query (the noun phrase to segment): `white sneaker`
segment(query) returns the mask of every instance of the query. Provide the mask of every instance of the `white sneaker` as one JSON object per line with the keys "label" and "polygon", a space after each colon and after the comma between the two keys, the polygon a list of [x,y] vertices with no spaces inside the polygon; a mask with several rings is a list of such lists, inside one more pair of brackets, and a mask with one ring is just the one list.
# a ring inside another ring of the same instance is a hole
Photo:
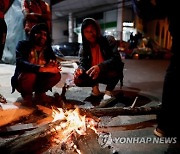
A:
{"label": "white sneaker", "polygon": [[111,91],[105,91],[105,96],[104,94],[103,99],[100,103],[98,107],[101,108],[106,106],[114,100],[115,100],[115,96],[114,98]]}

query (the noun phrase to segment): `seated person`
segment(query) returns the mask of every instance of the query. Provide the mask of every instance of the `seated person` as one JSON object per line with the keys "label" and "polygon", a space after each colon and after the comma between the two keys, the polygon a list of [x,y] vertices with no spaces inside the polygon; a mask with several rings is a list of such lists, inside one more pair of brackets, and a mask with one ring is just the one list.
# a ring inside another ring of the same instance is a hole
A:
{"label": "seated person", "polygon": [[101,95],[99,88],[99,83],[102,83],[108,85],[106,86],[105,95],[104,94],[103,99],[100,103],[99,107],[103,107],[109,103],[107,102],[111,102],[114,97],[112,96],[112,92],[114,89],[119,80],[120,79],[122,83],[123,75],[123,67],[124,65],[118,52],[117,44],[113,36],[102,36],[100,32],[100,27],[96,21],[94,19],[90,18],[85,18],[82,24],[81,30],[82,38],[82,47],[80,50],[80,62],[78,67],[79,68],[75,70],[74,77],[74,82],[77,86],[82,87],[92,87],[92,95],[97,96]]}
{"label": "seated person", "polygon": [[31,29],[30,34],[29,40],[24,40],[19,42],[16,48],[16,67],[15,72],[11,80],[12,87],[14,92],[16,88],[16,90],[21,93],[22,98],[23,96],[24,101],[24,105],[32,105],[32,100],[33,92],[35,92],[35,98],[39,98],[40,101],[45,101],[47,96],[46,97],[46,92],[49,90],[59,82],[61,78],[61,74],[60,73],[61,69],[58,62],[56,61],[56,57],[51,47],[51,40],[48,28],[45,24],[37,24]]}

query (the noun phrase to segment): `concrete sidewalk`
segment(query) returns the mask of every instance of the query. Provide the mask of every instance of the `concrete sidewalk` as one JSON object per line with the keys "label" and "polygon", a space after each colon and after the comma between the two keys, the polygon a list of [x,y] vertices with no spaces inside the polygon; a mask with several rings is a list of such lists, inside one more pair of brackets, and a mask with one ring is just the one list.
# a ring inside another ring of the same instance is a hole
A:
{"label": "concrete sidewalk", "polygon": [[[157,154],[170,153],[168,154],[180,153],[180,145],[172,142],[166,143],[164,138],[159,140],[154,136],[153,131],[156,126],[156,115],[147,115],[125,116],[119,116],[113,117],[105,116],[101,117],[101,121],[99,124],[99,130],[105,133],[100,134],[99,143],[104,147],[109,147],[111,152],[109,153],[130,154]],[[138,98],[136,106],[154,106],[158,105],[161,101],[162,89],[165,72],[168,65],[169,61],[165,60],[124,60],[125,65],[124,74],[124,86],[122,90],[120,90],[124,92],[126,99],[122,100],[115,105],[116,106],[132,105],[131,104],[136,96]],[[62,80],[54,87],[52,92],[48,92],[48,95],[53,95],[54,92],[61,94],[62,87],[65,82],[71,83],[71,87],[67,90],[66,97],[69,100],[75,100],[82,103],[78,106],[86,108],[93,107],[92,103],[86,100],[90,93],[92,88],[86,87],[85,88],[73,86],[73,78],[74,64],[70,63],[64,63],[62,70]],[[0,64],[0,92],[7,100],[10,105],[17,100],[20,95],[18,92],[11,94],[10,78],[14,71],[15,66],[11,65],[4,64]],[[115,87],[115,92],[120,91],[119,84]],[[101,84],[100,88],[103,93],[105,86]],[[127,142],[126,139],[128,139],[135,142]],[[127,101],[130,104],[126,104]]]}

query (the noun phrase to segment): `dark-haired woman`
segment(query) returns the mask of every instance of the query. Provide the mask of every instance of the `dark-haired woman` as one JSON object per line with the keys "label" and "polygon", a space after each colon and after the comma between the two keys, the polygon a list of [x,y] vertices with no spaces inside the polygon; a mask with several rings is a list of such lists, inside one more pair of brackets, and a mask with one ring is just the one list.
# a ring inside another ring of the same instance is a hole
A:
{"label": "dark-haired woman", "polygon": [[14,75],[12,78],[12,82],[13,92],[15,89],[20,93],[24,100],[23,104],[28,105],[32,105],[32,102],[33,92],[35,92],[35,97],[40,99],[39,100],[39,101],[44,102],[47,100],[46,93],[49,90],[54,86],[60,81],[61,77],[60,71],[61,71],[60,67],[57,61],[53,51],[51,47],[51,39],[50,37],[48,28],[46,24],[38,24],[34,26],[33,27],[30,32],[29,40],[24,40],[19,42],[16,48],[16,67]]}
{"label": "dark-haired woman", "polygon": [[117,44],[113,36],[102,36],[100,31],[100,27],[98,23],[94,19],[90,18],[87,18],[83,20],[83,21],[81,29],[82,39],[82,47],[80,50],[80,63],[78,68],[75,72],[74,77],[74,83],[78,86],[83,87],[87,86],[88,87],[92,87],[92,92],[91,94],[95,96],[99,96],[101,93],[99,89],[99,83],[102,83],[107,85],[105,91],[105,95],[104,93],[103,99],[100,103],[99,107],[103,107],[105,106],[114,99],[112,92],[114,89],[120,78],[122,83],[123,76],[123,72],[122,71],[123,67],[123,63],[117,49]]}

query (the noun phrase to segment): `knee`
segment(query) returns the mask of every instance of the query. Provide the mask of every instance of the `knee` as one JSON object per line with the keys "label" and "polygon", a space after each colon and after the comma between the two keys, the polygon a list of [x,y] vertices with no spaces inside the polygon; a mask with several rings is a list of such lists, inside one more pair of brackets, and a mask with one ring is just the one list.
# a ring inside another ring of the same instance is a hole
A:
{"label": "knee", "polygon": [[25,92],[29,91],[28,92],[30,91],[31,92],[34,86],[36,79],[36,74],[32,73],[21,73],[18,78],[18,83],[16,87],[16,90],[20,92],[27,91]]}
{"label": "knee", "polygon": [[111,73],[110,71],[108,75],[109,77],[110,78],[118,78],[120,75],[120,73],[116,71],[111,71]]}
{"label": "knee", "polygon": [[82,87],[83,85],[83,80],[77,77],[75,78],[74,76],[74,84],[79,87]]}
{"label": "knee", "polygon": [[32,83],[33,82],[36,80],[36,76],[38,76],[34,73],[21,73],[18,78],[19,81],[22,82]]}
{"label": "knee", "polygon": [[55,73],[54,79],[57,83],[58,82],[61,80],[61,73],[57,73],[56,75]]}
{"label": "knee", "polygon": [[61,79],[61,74],[59,73],[55,73],[57,74],[52,74],[48,77],[46,81],[52,83],[53,84],[57,84]]}

